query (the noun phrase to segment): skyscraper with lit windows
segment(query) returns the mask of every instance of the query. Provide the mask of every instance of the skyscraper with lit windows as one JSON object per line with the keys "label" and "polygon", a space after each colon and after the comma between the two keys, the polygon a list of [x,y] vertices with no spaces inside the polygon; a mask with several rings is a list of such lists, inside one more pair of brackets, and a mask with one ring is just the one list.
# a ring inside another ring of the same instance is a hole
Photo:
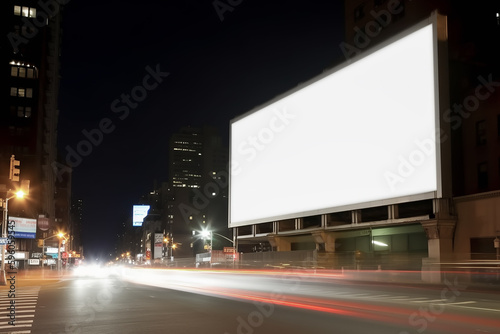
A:
{"label": "skyscraper with lit windows", "polygon": [[168,225],[175,241],[182,244],[177,251],[180,255],[189,256],[202,251],[203,244],[193,236],[193,231],[199,231],[205,229],[209,229],[225,235],[231,236],[227,226],[227,179],[223,176],[227,174],[228,156],[228,151],[222,143],[222,139],[215,128],[205,126],[200,128],[194,127],[183,127],[171,137],[169,149],[169,185],[167,206],[168,214]]}
{"label": "skyscraper with lit windows", "polygon": [[[70,179],[69,173],[64,179],[58,180],[53,168],[54,164],[57,160],[56,142],[57,138],[58,101],[61,34],[61,17],[62,7],[58,2],[20,1],[7,0],[2,2],[0,11],[2,26],[1,65],[2,71],[0,107],[0,184],[5,184],[7,189],[14,189],[17,185],[8,179],[9,158],[13,155],[20,161],[20,180],[30,180],[30,192],[29,201],[12,201],[9,205],[9,214],[36,219],[43,216],[49,219],[50,230],[37,230],[37,237],[42,238],[53,229],[58,221],[56,206],[57,181],[66,188]],[[36,246],[30,239],[21,239],[19,245],[20,249],[29,250]]]}

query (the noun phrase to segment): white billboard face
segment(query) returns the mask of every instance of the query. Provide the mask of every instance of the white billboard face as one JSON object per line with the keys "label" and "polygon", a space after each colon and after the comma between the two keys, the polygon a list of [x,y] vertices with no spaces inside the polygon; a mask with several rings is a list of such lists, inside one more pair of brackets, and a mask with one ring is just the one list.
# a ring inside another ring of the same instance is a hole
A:
{"label": "white billboard face", "polygon": [[347,66],[343,67],[280,99],[231,123],[230,227],[330,212],[334,212],[419,199],[435,197],[438,191],[438,158],[439,146],[436,142],[437,110],[435,58],[435,44],[432,24],[429,24]]}
{"label": "white billboard face", "polygon": [[148,215],[148,210],[149,212],[150,206],[148,205],[134,205],[133,208],[133,226],[142,226],[144,218]]}

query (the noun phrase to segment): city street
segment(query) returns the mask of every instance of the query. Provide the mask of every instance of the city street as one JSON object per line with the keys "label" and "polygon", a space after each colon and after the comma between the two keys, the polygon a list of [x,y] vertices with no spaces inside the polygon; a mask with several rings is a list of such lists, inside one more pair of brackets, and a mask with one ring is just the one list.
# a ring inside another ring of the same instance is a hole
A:
{"label": "city street", "polygon": [[[484,290],[452,279],[441,285],[410,285],[406,283],[362,282],[347,281],[344,277],[327,273],[312,273],[288,271],[239,271],[205,270],[125,269],[109,273],[96,271],[76,277],[66,275],[60,279],[19,281],[16,290],[15,328],[8,325],[8,313],[1,311],[7,316],[1,321],[0,333],[141,333],[246,333],[361,333],[367,331],[374,333],[499,333],[500,326],[500,294],[498,290]],[[8,305],[8,288],[0,288],[2,308]]]}

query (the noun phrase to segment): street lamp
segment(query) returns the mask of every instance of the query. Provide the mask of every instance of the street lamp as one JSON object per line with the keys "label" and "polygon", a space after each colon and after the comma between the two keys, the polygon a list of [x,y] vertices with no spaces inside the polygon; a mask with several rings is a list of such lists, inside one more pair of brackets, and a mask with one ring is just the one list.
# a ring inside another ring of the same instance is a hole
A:
{"label": "street lamp", "polygon": [[[8,211],[8,200],[15,198],[24,198],[25,193],[19,189],[13,196],[8,197],[8,191],[4,203],[3,217],[2,230],[2,237],[7,239],[7,233]],[[0,285],[6,285],[5,266],[5,246],[7,245],[2,243],[1,248],[1,257],[0,280]]]}
{"label": "street lamp", "polygon": [[211,262],[212,260],[212,252],[213,248],[212,246],[213,240],[213,236],[214,234],[230,242],[233,246],[233,256],[232,263],[233,261],[233,266],[234,268],[236,254],[235,241],[230,239],[227,237],[218,233],[211,231],[207,230],[203,230],[201,231],[201,235],[204,239],[208,239],[206,238],[210,237],[210,252]]}
{"label": "street lamp", "polygon": [[59,237],[58,246],[58,272],[60,272],[62,268],[61,253],[61,239],[65,239],[64,240],[66,243],[67,239],[64,235],[64,233],[60,232],[56,235]]}
{"label": "street lamp", "polygon": [[51,239],[52,238],[57,237],[59,238],[58,245],[58,269],[59,271],[60,258],[61,238],[65,238],[63,233],[61,231],[60,233],[50,236],[42,240],[42,270],[44,270],[45,246],[45,240]]}
{"label": "street lamp", "polygon": [[177,245],[176,244],[172,244],[171,249],[171,258],[172,262],[174,258],[173,251],[173,250],[177,248]]}
{"label": "street lamp", "polygon": [[[164,245],[163,250],[163,260],[164,262],[166,258],[168,258],[168,245],[169,239],[166,237],[164,237],[163,242]],[[168,261],[168,259],[166,260]]]}
{"label": "street lamp", "polygon": [[212,231],[206,230],[202,230],[201,233],[202,237],[205,239],[209,237],[210,237],[210,250],[212,250],[212,246],[213,236],[214,234],[232,243],[233,247],[235,244],[235,242],[227,237],[218,233]]}

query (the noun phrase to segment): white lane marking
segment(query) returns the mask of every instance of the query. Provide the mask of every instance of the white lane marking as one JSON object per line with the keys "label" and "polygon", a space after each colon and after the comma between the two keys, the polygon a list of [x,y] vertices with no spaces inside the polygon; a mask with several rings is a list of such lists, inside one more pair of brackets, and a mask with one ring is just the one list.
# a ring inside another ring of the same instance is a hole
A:
{"label": "white lane marking", "polygon": [[[34,311],[33,309],[29,310],[20,310],[16,309],[16,314],[19,313],[35,312]],[[1,312],[0,313],[1,314],[10,314],[10,311],[3,311]]]}
{"label": "white lane marking", "polygon": [[446,304],[442,304],[444,305],[448,305],[462,308],[471,309],[486,311],[499,312],[500,312],[500,309],[495,309],[487,308],[477,307],[462,305]]}

